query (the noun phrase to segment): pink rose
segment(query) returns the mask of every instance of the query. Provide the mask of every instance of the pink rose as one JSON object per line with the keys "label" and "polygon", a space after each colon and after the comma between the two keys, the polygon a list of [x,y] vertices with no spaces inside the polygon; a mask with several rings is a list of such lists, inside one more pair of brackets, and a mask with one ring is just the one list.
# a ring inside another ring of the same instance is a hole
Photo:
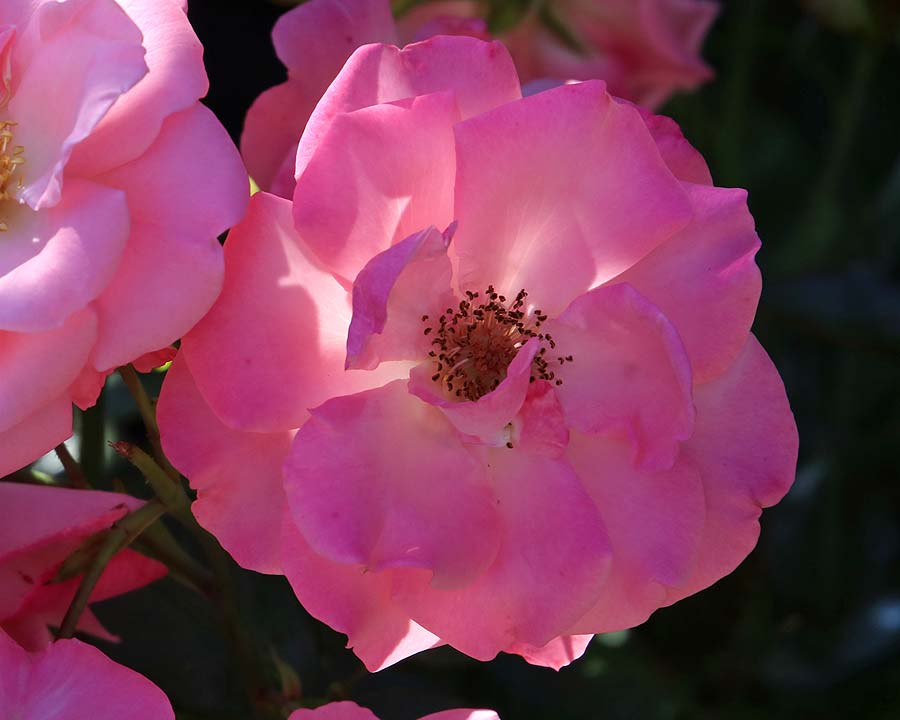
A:
{"label": "pink rose", "polygon": [[[436,35],[465,35],[490,40],[482,6],[471,0],[444,0],[417,5],[394,25],[388,0],[310,0],[280,17],[272,33],[277,55],[288,69],[288,81],[264,92],[249,109],[241,140],[241,151],[251,175],[262,189],[287,198],[293,193],[297,143],[316,104],[352,52],[361,45],[375,42],[396,43],[398,36],[403,44],[420,41]],[[712,77],[712,72],[699,56],[701,44],[718,11],[718,4],[709,0],[568,0],[553,4],[553,10],[579,40],[581,52],[565,47],[534,12],[501,37],[511,51],[523,82],[549,87],[568,79],[606,79],[612,93],[651,108],[659,107],[675,90],[691,90]]]}
{"label": "pink rose", "polygon": [[0,630],[0,717],[21,720],[46,720],[53,718],[78,720],[174,720],[174,714],[168,699],[156,685],[137,673],[112,661],[96,648],[74,639],[57,641],[43,651],[30,653],[18,646]]}
{"label": "pink rose", "polygon": [[200,47],[179,0],[36,0],[32,2],[6,2],[0,10],[0,408],[0,477],[35,459],[71,434],[72,401],[84,408],[93,404],[108,371],[168,345],[189,329],[213,303],[222,281],[222,255],[215,237],[241,217],[247,196],[246,176],[233,145],[214,116],[197,101],[208,89]]}
{"label": "pink rose", "polygon": [[713,0],[558,0],[550,5],[554,16],[571,34],[578,46],[577,50],[566,46],[534,12],[503,38],[512,53],[523,82],[600,78],[606,80],[611,93],[652,109],[659,108],[675,91],[691,91],[713,77],[713,72],[700,56],[703,41],[719,10],[718,3]]}
{"label": "pink rose", "polygon": [[[143,503],[129,496],[113,493],[8,483],[0,483],[0,505],[4,517],[0,534],[0,628],[26,649],[36,651],[48,645],[52,639],[48,626],[59,627],[80,583],[80,575],[60,582],[55,579],[62,562],[90,536],[107,528]],[[141,587],[165,575],[165,566],[127,548],[116,555],[106,568],[90,598],[91,602],[103,600]],[[117,641],[100,623],[90,610],[86,609],[80,617],[78,630],[111,641]]]}
{"label": "pink rose", "polygon": [[592,634],[635,626],[657,609],[704,588],[735,569],[757,542],[760,509],[778,502],[793,481],[797,449],[796,429],[779,375],[751,332],[761,277],[754,260],[759,244],[743,191],[713,187],[705,163],[672,122],[610,97],[601,81],[566,85],[523,99],[511,59],[501,44],[444,35],[403,49],[373,44],[355,52],[313,112],[298,148],[294,203],[262,192],[253,197],[247,219],[228,236],[224,291],[210,313],[188,334],[165,382],[159,408],[165,450],[198,491],[195,514],[244,567],[285,573],[308,611],[342,633],[371,670],[443,642],[484,661],[505,650],[556,668],[581,655]]}
{"label": "pink rose", "polygon": [[[328,704],[315,709],[303,709],[293,712],[287,720],[378,720],[377,716],[369,710],[361,707],[353,702],[343,701]],[[430,714],[419,719],[421,720],[499,720],[498,715],[492,711],[460,709],[446,711]]]}

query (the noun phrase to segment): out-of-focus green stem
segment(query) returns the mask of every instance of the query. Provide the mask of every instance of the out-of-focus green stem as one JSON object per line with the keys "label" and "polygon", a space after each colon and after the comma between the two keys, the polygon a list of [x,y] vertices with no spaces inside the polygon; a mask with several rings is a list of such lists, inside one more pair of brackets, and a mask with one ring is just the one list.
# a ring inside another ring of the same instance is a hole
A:
{"label": "out-of-focus green stem", "polygon": [[87,569],[63,620],[57,638],[62,639],[73,637],[80,617],[87,605],[91,594],[110,560],[121,550],[128,546],[148,527],[158,520],[165,512],[164,506],[159,501],[150,501],[145,505],[116,522],[107,532]]}

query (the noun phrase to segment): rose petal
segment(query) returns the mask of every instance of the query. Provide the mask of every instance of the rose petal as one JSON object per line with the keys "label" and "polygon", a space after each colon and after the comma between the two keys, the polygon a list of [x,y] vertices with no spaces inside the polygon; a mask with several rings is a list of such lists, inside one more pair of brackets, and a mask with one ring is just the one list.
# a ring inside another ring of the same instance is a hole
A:
{"label": "rose petal", "polygon": [[681,186],[662,161],[644,122],[633,108],[612,101],[601,82],[590,82],[563,86],[505,105],[456,126],[457,174],[454,217],[460,222],[455,246],[459,259],[459,287],[478,290],[490,283],[507,296],[524,288],[544,312],[555,316],[579,294],[625,270],[686,225],[692,215],[690,205]]}
{"label": "rose petal", "polygon": [[380,720],[369,710],[349,701],[329,703],[314,709],[302,709],[294,711],[287,720]]}
{"label": "rose petal", "polygon": [[[70,0],[64,3],[48,2],[38,5],[14,52],[13,71],[18,84],[6,111],[18,124],[14,129],[14,143],[23,146],[27,165],[26,182],[18,197],[36,210],[57,204],[62,190],[62,172],[75,146],[89,135],[121,95],[133,87],[147,73],[140,31],[117,4],[108,0]],[[52,98],[52,113],[47,110],[48,98]]]}
{"label": "rose petal", "polygon": [[706,523],[693,576],[668,598],[672,602],[703,589],[734,570],[755,546],[759,532],[758,520],[762,508],[776,504],[790,488],[795,476],[798,448],[797,428],[778,371],[752,334],[730,369],[717,379],[696,388],[697,423],[694,435],[683,447],[683,453],[698,469],[703,482],[706,500]]}
{"label": "rose petal", "polygon": [[456,440],[451,426],[438,412],[407,393],[404,383],[398,380],[381,388],[330,400],[316,409],[298,433],[285,466],[285,489],[294,522],[316,552],[338,562],[364,565],[375,572],[398,567],[426,568],[434,573],[433,586],[449,588],[477,577],[491,564],[496,552],[501,534],[483,466]]}
{"label": "rose petal", "polygon": [[[293,172],[299,138],[312,111],[322,94],[309,90],[303,82],[293,79],[268,89],[258,96],[247,112],[240,141],[241,155],[251,176],[261,189],[289,198],[293,195]],[[273,185],[285,163],[290,167],[290,192],[285,195],[275,191]]]}
{"label": "rose petal", "polygon": [[150,681],[131,670],[112,661],[97,649],[74,639],[55,642],[43,652],[30,656],[0,631],[0,678],[9,678],[0,682],[0,705],[18,720],[119,720],[126,717],[130,720],[174,720],[175,716],[165,694]]}
{"label": "rose petal", "polygon": [[335,118],[342,114],[370,106],[433,93],[453,91],[463,118],[472,117],[504,103],[519,99],[521,95],[518,77],[509,54],[500,42],[487,43],[468,37],[439,36],[401,49],[386,45],[372,45],[359,48],[349,59],[322,98],[311,116],[301,139],[297,155],[296,178],[302,174],[320,142]]}
{"label": "rose petal", "polygon": [[576,299],[560,317],[545,324],[544,329],[555,341],[561,355],[572,355],[573,361],[560,368],[558,373],[563,382],[556,390],[570,426],[589,433],[610,433],[626,436],[633,445],[636,463],[647,469],[660,469],[672,466],[681,442],[690,437],[693,427],[690,363],[676,331],[660,310],[626,283],[594,289]]}
{"label": "rose petal", "polygon": [[209,85],[203,62],[203,48],[193,29],[180,2],[149,2],[142,0],[116,0],[142,33],[148,73],[135,87],[118,99],[89,137],[75,148],[68,167],[70,171],[86,178],[101,173],[136,158],[148,148],[159,133],[164,121],[168,116],[189,108],[207,93]]}
{"label": "rose petal", "polygon": [[419,720],[500,720],[498,715],[494,711],[486,710],[456,709],[434,713],[424,716]]}
{"label": "rose petal", "polygon": [[187,476],[198,495],[191,508],[199,523],[213,534],[241,566],[263,573],[280,573],[280,523],[285,507],[281,467],[289,451],[293,433],[289,431],[269,434],[235,431],[223,425],[212,412],[200,394],[183,356],[177,357],[167,372],[157,407],[163,449],[174,465]]}
{"label": "rose petal", "polygon": [[86,309],[74,314],[61,328],[41,333],[18,333],[0,332],[0,431],[7,430],[43,406],[59,397],[75,379],[84,365],[96,336],[96,317],[92,310]]}
{"label": "rose petal", "polygon": [[308,418],[308,410],[329,398],[377,386],[408,372],[406,364],[384,363],[375,371],[344,371],[345,343],[351,316],[350,296],[330,274],[315,263],[293,228],[290,202],[262,192],[253,195],[246,219],[230,232],[225,249],[226,277],[221,296],[203,320],[184,339],[182,349],[202,396],[222,422],[233,428],[261,432],[274,432],[297,428]]}
{"label": "rose petal", "polygon": [[675,177],[684,182],[707,185],[713,185],[709,169],[704,158],[685,138],[678,124],[668,117],[654,114],[639,106],[633,106],[640,114],[652,136],[662,157]]}
{"label": "rose petal", "polygon": [[36,213],[23,205],[8,222],[10,230],[3,234],[0,244],[0,327],[19,332],[45,331],[61,326],[69,316],[83,308],[103,291],[115,272],[129,235],[129,215],[123,192],[78,179],[70,179],[58,205]]}
{"label": "rose petal", "polygon": [[567,463],[504,448],[490,451],[488,459],[504,534],[502,547],[492,567],[474,583],[456,590],[441,590],[428,587],[420,573],[408,571],[395,581],[395,596],[415,620],[464,653],[483,661],[518,643],[542,646],[560,635],[595,602],[608,570],[611,549],[599,513]]}
{"label": "rose petal", "polygon": [[400,242],[372,258],[360,272],[354,283],[352,296],[353,314],[348,333],[346,368],[373,369],[383,360],[423,359],[431,349],[431,339],[425,335],[423,316],[438,318],[447,307],[457,304],[451,288],[452,269],[447,253],[450,235],[441,233],[433,226]]}
{"label": "rose petal", "polygon": [[0,478],[36,460],[72,435],[72,403],[66,396],[60,396],[41,407],[5,431],[0,431]]}
{"label": "rose petal", "polygon": [[209,109],[199,104],[166,119],[158,136],[147,152],[135,160],[97,177],[95,181],[126,191],[132,223],[164,224],[182,234],[188,241],[205,242],[217,236],[239,221],[245,213],[249,194],[248,178],[238,153],[223,127]]}
{"label": "rose petal", "polygon": [[599,511],[608,532],[613,551],[612,570],[597,603],[569,630],[576,633],[616,631],[641,623],[665,601],[669,588],[681,585],[693,574],[705,521],[704,486],[693,465],[680,459],[671,469],[652,472],[636,468],[632,462],[630,446],[624,441],[573,432],[567,452],[568,458]]}
{"label": "rose petal", "polygon": [[690,358],[695,382],[703,382],[719,375],[729,367],[745,343],[755,315],[761,287],[760,272],[754,259],[760,245],[747,204],[745,191],[692,185],[687,190],[695,209],[695,218],[685,229],[610,283],[628,282],[661,309],[677,329]]}
{"label": "rose petal", "polygon": [[594,635],[571,635],[559,637],[552,640],[544,646],[539,648],[523,643],[515,643],[504,651],[508,653],[520,655],[530,664],[558,670],[568,665],[583,655]]}
{"label": "rose petal", "polygon": [[452,222],[452,202],[455,165],[453,150],[453,126],[460,118],[453,93],[444,92],[366,108],[336,117],[321,140],[302,175],[298,176],[294,197],[294,221],[299,233],[328,268],[345,280],[352,281],[372,257],[412,234],[433,225],[443,229]]}
{"label": "rose petal", "polygon": [[0,531],[0,619],[14,614],[26,597],[34,591],[47,573],[55,570],[55,566],[74,550],[84,538],[106,527],[143,503],[136,499],[122,494],[13,483],[0,483],[0,503],[7,517]]}
{"label": "rose petal", "polygon": [[391,599],[391,573],[368,572],[360,565],[347,565],[331,561],[315,553],[287,516],[283,525],[282,547],[284,572],[300,602],[309,613],[337,631],[348,635],[349,645],[371,673],[382,669],[416,653],[442,644],[441,640],[418,625]]}

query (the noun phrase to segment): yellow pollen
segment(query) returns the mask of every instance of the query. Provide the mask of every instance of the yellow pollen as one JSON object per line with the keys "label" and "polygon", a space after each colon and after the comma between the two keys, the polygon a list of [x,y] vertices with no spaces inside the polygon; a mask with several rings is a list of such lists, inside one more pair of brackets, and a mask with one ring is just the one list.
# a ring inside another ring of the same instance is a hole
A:
{"label": "yellow pollen", "polygon": [[[13,144],[13,130],[17,123],[10,121],[0,121],[0,201],[14,199],[25,183],[20,168],[25,162],[25,147]],[[6,232],[9,228],[7,222],[0,217],[0,232]]]}
{"label": "yellow pollen", "polygon": [[[429,354],[435,364],[436,371],[432,377],[447,393],[461,400],[474,401],[496,389],[506,376],[508,368],[520,348],[533,338],[540,340],[541,347],[532,362],[530,381],[545,380],[560,385],[562,381],[550,367],[546,351],[556,349],[556,343],[550,334],[540,332],[541,325],[548,319],[539,309],[525,310],[527,293],[523,288],[510,303],[490,285],[483,294],[467,290],[465,300],[460,301],[457,309],[449,308],[437,319],[437,323],[425,326],[424,335],[433,335],[432,344],[434,348]],[[574,360],[570,355],[555,358],[561,366]],[[427,315],[422,317],[423,324],[430,319]]]}

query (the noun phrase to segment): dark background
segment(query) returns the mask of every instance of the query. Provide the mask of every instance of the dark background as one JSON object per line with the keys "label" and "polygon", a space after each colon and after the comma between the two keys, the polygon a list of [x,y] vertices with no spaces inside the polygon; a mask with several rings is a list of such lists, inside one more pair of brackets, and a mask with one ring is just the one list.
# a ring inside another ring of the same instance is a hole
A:
{"label": "dark background", "polygon": [[[790,0],[742,0],[726,3],[703,51],[718,78],[696,94],[676,98],[662,111],[675,117],[708,161],[717,184],[746,187],[764,246],[758,258],[766,281],[755,330],[783,374],[800,429],[801,449],[797,483],[781,505],[764,513],[761,545],[737,571],[705,592],[656,613],[645,625],[626,633],[597,637],[584,658],[558,674],[507,655],[485,665],[446,648],[417,656],[379,674],[365,675],[340,636],[307,617],[283,580],[234,570],[249,631],[298,672],[305,700],[349,697],[371,708],[384,720],[407,720],[448,707],[495,708],[504,720],[541,718],[620,719],[900,718],[900,348],[900,59],[894,2],[870,2],[881,14],[867,26],[842,27]],[[201,598],[168,578],[141,591],[98,605],[98,613],[125,641],[102,649],[155,681],[168,693],[182,720],[250,718],[241,698],[241,680],[211,611]],[[205,46],[211,89],[207,102],[237,140],[246,109],[259,92],[285,77],[268,39],[272,24],[283,9],[262,0],[191,0],[191,18]],[[121,386],[112,384],[106,394],[106,419],[118,434],[141,435],[139,423]],[[126,471],[110,463],[109,474]]]}

